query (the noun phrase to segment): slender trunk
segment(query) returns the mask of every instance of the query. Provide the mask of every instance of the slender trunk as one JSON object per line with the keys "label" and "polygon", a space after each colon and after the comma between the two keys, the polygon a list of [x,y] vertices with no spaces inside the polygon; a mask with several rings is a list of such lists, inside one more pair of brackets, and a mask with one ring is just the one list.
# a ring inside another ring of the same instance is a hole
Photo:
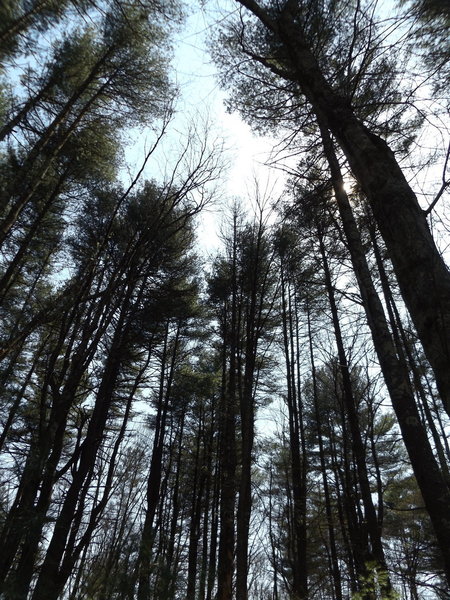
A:
{"label": "slender trunk", "polygon": [[[248,389],[244,392],[241,404],[242,462],[239,486],[239,491],[236,522],[236,600],[247,600],[248,594],[248,568],[249,536],[251,508],[252,503],[251,492],[251,472],[252,460],[251,460],[254,436],[254,401],[252,389]],[[247,380],[245,386],[251,386],[253,379],[247,379],[248,373],[245,377]]]}
{"label": "slender trunk", "polygon": [[[347,439],[348,435],[344,411],[342,411],[341,418],[342,422],[343,464],[343,470],[339,472],[341,478],[343,493],[343,506],[345,513],[351,549],[351,557],[354,568],[352,572],[351,586],[353,591],[358,591],[364,594],[364,583],[368,578],[367,564],[368,544],[367,526],[364,520],[358,515],[359,497],[355,485],[354,476],[351,463],[349,445]],[[368,594],[370,600],[370,591]]]}
{"label": "slender trunk", "polygon": [[374,428],[375,420],[375,409],[373,405],[373,399],[371,398],[368,403],[368,416],[369,420],[368,433],[372,457],[376,475],[378,506],[377,517],[379,529],[382,532],[384,517],[384,502],[383,495],[384,485],[378,455],[377,446]]}
{"label": "slender trunk", "polygon": [[205,600],[212,600],[215,579],[217,571],[218,539],[220,504],[220,486],[221,480],[219,460],[217,460],[214,481],[213,495],[211,509],[211,531],[208,561],[207,586]]}
{"label": "slender trunk", "polygon": [[230,365],[230,375],[228,389],[224,390],[222,401],[221,416],[220,459],[221,464],[220,507],[220,529],[217,572],[217,600],[232,600],[232,586],[234,566],[235,532],[235,484],[236,462],[235,417],[235,374],[231,375],[231,371],[235,366],[234,358]]}
{"label": "slender trunk", "polygon": [[9,24],[7,28],[3,28],[0,32],[0,43],[11,43],[11,39],[12,37],[24,32],[32,23],[35,17],[50,4],[50,0],[38,0],[30,9],[18,17],[11,23]]}
{"label": "slender trunk", "polygon": [[67,176],[67,168],[60,176],[54,188],[34,221],[21,241],[18,249],[5,271],[0,278],[0,302],[4,301],[5,295],[14,281],[14,273],[19,270],[23,259],[32,241],[36,239],[39,227],[53,204],[60,193]]}
{"label": "slender trunk", "polygon": [[147,494],[146,499],[147,503],[144,523],[137,562],[137,573],[138,581],[137,600],[149,600],[151,596],[150,591],[150,578],[152,570],[152,550],[154,539],[154,522],[160,500],[164,445],[166,433],[166,423],[178,344],[180,331],[178,326],[175,336],[171,359],[168,354],[169,332],[169,320],[166,327],[163,352],[160,370],[159,393],[152,455],[147,485]]}
{"label": "slender trunk", "polygon": [[273,600],[278,600],[279,596],[278,591],[278,574],[279,570],[278,565],[278,561],[275,537],[273,529],[274,508],[272,499],[273,495],[273,468],[270,464],[269,485],[269,489],[268,493],[269,497],[269,504],[268,517],[269,521],[268,526],[268,530],[270,542],[271,554],[270,558],[273,571],[273,579],[272,594]]}
{"label": "slender trunk", "polygon": [[16,416],[21,403],[25,396],[25,393],[35,372],[38,363],[41,358],[43,350],[48,342],[48,338],[44,339],[37,349],[30,368],[24,378],[22,385],[16,394],[16,397],[9,409],[7,418],[0,436],[0,454],[6,441],[6,440]]}
{"label": "slender trunk", "polygon": [[[399,355],[402,360],[407,363],[413,378],[414,386],[420,400],[426,418],[426,422],[432,435],[440,466],[449,487],[450,489],[450,474],[444,448],[429,407],[428,400],[418,370],[416,363],[410,349],[397,307],[392,294],[387,274],[385,269],[376,237],[374,226],[369,226],[369,231],[376,260],[391,326]],[[443,436],[445,441],[447,436]]]}
{"label": "slender trunk", "polygon": [[[237,462],[236,451],[236,435],[235,431],[236,421],[238,330],[237,265],[237,249],[236,216],[235,216],[233,236],[232,265],[232,280],[230,322],[228,327],[226,314],[224,318],[223,371],[222,393],[220,407],[220,465],[221,469],[220,496],[220,530],[218,554],[217,593],[216,600],[232,600],[233,584],[235,540],[235,526],[236,466]],[[227,354],[230,358],[227,366]]]}
{"label": "slender trunk", "polygon": [[[30,151],[21,167],[22,178],[13,186],[12,195],[16,197],[0,224],[0,246],[3,244],[13,226],[51,167],[55,159],[79,124],[91,108],[94,103],[105,91],[113,78],[113,74],[97,89],[80,109],[66,130],[47,155],[43,151],[58,134],[59,128],[64,124],[71,113],[76,102],[81,98],[83,94],[95,80],[105,62],[112,52],[114,47],[110,47],[94,66],[90,74],[83,83],[73,94]],[[43,165],[37,173],[33,171],[32,167],[40,156],[44,157]]]}
{"label": "slender trunk", "polygon": [[376,511],[373,503],[368,475],[364,445],[362,439],[356,405],[354,397],[349,367],[344,346],[336,302],[322,233],[319,226],[318,237],[324,270],[325,284],[331,309],[336,345],[338,350],[339,366],[342,378],[343,394],[343,399],[350,426],[352,446],[357,466],[358,478],[364,509],[365,517],[370,538],[373,558],[382,574],[382,580],[386,582],[382,588],[382,593],[388,598],[392,590],[388,574],[381,537],[381,531]]}
{"label": "slender trunk", "polygon": [[286,368],[288,415],[289,419],[289,441],[292,473],[293,511],[294,553],[292,592],[295,599],[302,600],[308,597],[307,558],[306,511],[306,462],[306,452],[303,452],[303,462],[302,457],[301,444],[304,440],[301,421],[302,417],[302,408],[300,404],[300,378],[297,374],[300,359],[296,342],[298,343],[298,329],[296,315],[293,316],[293,309],[291,301],[291,293],[285,279],[285,275],[281,264],[281,284],[282,318],[284,349]]}
{"label": "slender trunk", "polygon": [[169,506],[170,516],[170,523],[166,554],[165,566],[166,572],[160,598],[174,598],[177,579],[177,555],[180,552],[175,550],[177,542],[177,532],[180,515],[180,478],[182,470],[181,467],[183,455],[183,436],[185,420],[185,410],[183,409],[179,418],[178,429],[175,433],[174,438],[174,444],[178,437],[176,460],[174,465],[170,464],[166,471],[174,473],[175,480],[172,485],[173,489],[171,496],[171,505]]}
{"label": "slender trunk", "polygon": [[82,517],[84,500],[88,492],[98,451],[103,437],[104,431],[113,397],[113,393],[121,366],[122,353],[127,336],[127,312],[133,288],[129,285],[119,315],[114,338],[107,363],[98,392],[94,408],[84,440],[80,448],[80,454],[77,468],[73,473],[73,479],[68,489],[60,512],[55,523],[55,528],[44,559],[32,598],[36,600],[56,600],[63,588],[70,573],[68,557],[74,545]]}
{"label": "slender trunk", "polygon": [[[334,474],[337,503],[337,511],[342,538],[347,557],[348,577],[350,581],[350,585],[352,592],[356,592],[357,588],[357,578],[355,570],[355,562],[353,558],[353,554],[349,538],[348,528],[345,521],[345,502],[343,498],[342,487],[342,467],[338,464],[336,444],[334,438],[334,434],[332,426],[329,425],[329,433],[331,452],[331,460]],[[345,560],[343,554],[340,559]]]}
{"label": "slender trunk", "polygon": [[204,474],[200,475],[199,473],[202,469],[200,463],[200,454],[201,440],[204,433],[201,428],[201,423],[197,432],[193,484],[193,489],[192,493],[189,532],[188,561],[186,600],[195,600],[195,590],[197,578],[198,548],[200,534],[202,497],[205,478]]}
{"label": "slender trunk", "polygon": [[44,98],[51,89],[55,83],[54,78],[50,78],[40,90],[39,90],[37,94],[29,98],[29,99],[16,114],[16,115],[9,120],[0,130],[0,142],[10,135],[14,128],[21,123],[32,109],[36,107],[39,102]]}
{"label": "slender trunk", "polygon": [[198,593],[198,600],[206,600],[208,571],[209,567],[209,548],[213,548],[216,543],[216,536],[213,532],[214,524],[214,516],[215,488],[217,479],[215,469],[217,465],[214,443],[215,421],[215,404],[214,396],[211,400],[211,421],[208,426],[208,431],[206,435],[205,449],[204,451],[205,457],[204,468],[206,469],[205,482],[205,490],[202,508],[203,519],[202,520],[202,548],[201,569],[199,578]]}
{"label": "slender trunk", "polygon": [[341,580],[336,546],[335,531],[331,506],[331,501],[327,475],[327,469],[325,461],[324,446],[322,432],[322,426],[318,400],[317,378],[315,364],[312,336],[311,323],[309,306],[307,302],[307,314],[308,336],[313,387],[313,393],[314,413],[316,421],[321,471],[325,501],[325,509],[330,547],[330,563],[334,586],[336,600],[342,600],[342,595]]}
{"label": "slender trunk", "polygon": [[255,400],[254,396],[255,390],[256,358],[261,319],[261,306],[258,302],[259,285],[258,273],[261,268],[260,262],[262,229],[260,223],[255,247],[252,268],[250,297],[245,312],[245,363],[243,385],[240,396],[241,436],[241,469],[237,510],[236,547],[236,600],[247,600],[248,596],[249,544],[251,506],[252,508],[251,485],[252,452],[254,440]]}

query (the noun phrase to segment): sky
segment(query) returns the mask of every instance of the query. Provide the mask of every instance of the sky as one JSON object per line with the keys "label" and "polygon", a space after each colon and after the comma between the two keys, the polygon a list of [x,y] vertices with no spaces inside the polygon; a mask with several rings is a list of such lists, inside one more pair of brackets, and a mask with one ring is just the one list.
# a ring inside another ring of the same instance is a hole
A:
{"label": "sky", "polygon": [[[187,19],[179,33],[175,36],[173,44],[174,54],[171,63],[171,75],[179,91],[179,97],[176,103],[176,114],[170,126],[167,138],[149,165],[147,173],[150,177],[156,172],[162,179],[165,171],[170,172],[170,164],[176,161],[193,125],[201,132],[204,127],[208,130],[209,143],[218,149],[223,146],[223,176],[216,186],[215,201],[201,216],[198,227],[198,237],[202,251],[208,255],[215,252],[220,243],[219,234],[222,220],[233,201],[238,199],[252,211],[252,198],[255,194],[255,180],[259,181],[260,193],[276,198],[283,192],[283,178],[279,171],[264,165],[275,143],[273,139],[254,135],[249,126],[241,120],[238,114],[228,114],[224,104],[226,94],[219,86],[216,69],[209,55],[207,42],[217,21],[223,19],[223,9],[215,11],[212,1],[204,11],[197,2],[191,2]],[[127,163],[134,163],[131,173],[136,172],[141,163],[145,147],[150,147],[152,134],[144,130],[139,133],[137,143],[132,145],[132,151],[127,153]]]}
{"label": "sky", "polygon": [[183,117],[188,122],[199,113],[212,121],[216,135],[223,137],[227,150],[227,158],[231,162],[227,184],[227,191],[232,195],[241,195],[246,186],[246,180],[251,179],[253,171],[264,161],[271,149],[273,141],[268,138],[256,137],[236,113],[228,114],[224,105],[226,94],[220,87],[217,78],[217,71],[209,55],[207,43],[216,22],[222,19],[222,12],[214,12],[209,3],[207,10],[202,10],[197,3],[191,3],[191,14],[175,42],[175,55],[172,64],[181,95],[179,109]]}

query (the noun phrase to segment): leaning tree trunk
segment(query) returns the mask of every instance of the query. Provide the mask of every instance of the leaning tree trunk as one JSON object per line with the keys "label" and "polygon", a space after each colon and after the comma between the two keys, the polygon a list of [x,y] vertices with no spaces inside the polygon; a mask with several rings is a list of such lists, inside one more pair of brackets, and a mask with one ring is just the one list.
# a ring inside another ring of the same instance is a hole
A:
{"label": "leaning tree trunk", "polygon": [[360,236],[343,183],[339,165],[328,131],[321,126],[321,132],[327,158],[330,168],[335,195],[363,303],[374,346],[411,463],[416,478],[432,523],[439,546],[444,560],[446,577],[450,584],[450,523],[448,516],[450,509],[450,492],[432,450],[417,407],[405,363],[399,359],[386,319],[381,301],[375,289],[365,255]]}
{"label": "leaning tree trunk", "polygon": [[[347,159],[353,173],[370,203],[379,228],[387,247],[405,303],[410,313],[427,357],[434,371],[438,388],[447,411],[450,415],[450,274],[434,242],[426,220],[426,215],[420,207],[416,197],[403,174],[392,151],[383,139],[371,132],[356,116],[348,100],[334,92],[304,37],[295,17],[296,0],[288,0],[277,16],[273,17],[254,0],[236,0],[250,10],[280,42],[287,56],[289,71],[284,76],[296,82],[311,105],[316,115],[336,138]],[[279,70],[267,61],[268,67],[280,74]]]}
{"label": "leaning tree trunk", "polygon": [[95,404],[84,439],[80,447],[77,466],[73,468],[72,480],[68,488],[59,514],[55,521],[55,527],[44,558],[32,597],[35,600],[56,600],[62,592],[72,567],[70,556],[72,554],[83,514],[83,509],[90,484],[94,475],[94,469],[99,449],[102,443],[106,425],[114,397],[113,393],[122,367],[123,355],[127,348],[130,322],[127,313],[134,287],[130,284],[125,292],[109,354],[96,397]]}
{"label": "leaning tree trunk", "polygon": [[[422,382],[420,372],[410,348],[400,315],[395,302],[376,237],[374,226],[369,225],[369,232],[377,265],[386,305],[395,343],[400,357],[407,364],[412,376],[417,396],[424,413],[424,421],[428,427],[434,442],[435,450],[439,460],[440,467],[450,489],[450,473],[444,446],[440,435],[438,431],[429,406],[429,402]],[[445,443],[446,437],[445,432],[443,437]]]}

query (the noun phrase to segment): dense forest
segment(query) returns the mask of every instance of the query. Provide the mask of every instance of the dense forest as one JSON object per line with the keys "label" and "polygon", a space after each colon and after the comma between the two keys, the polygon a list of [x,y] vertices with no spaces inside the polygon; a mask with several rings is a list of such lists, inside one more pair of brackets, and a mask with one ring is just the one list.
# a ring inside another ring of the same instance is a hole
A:
{"label": "dense forest", "polygon": [[[177,111],[177,75],[170,62],[182,24],[194,8],[175,0],[3,0],[0,4],[0,383],[0,599],[14,600],[449,600],[450,580],[450,274],[447,268],[449,160],[450,5],[447,0],[224,0],[212,9],[207,2],[195,8],[216,15],[208,31],[209,47],[228,106],[260,134],[269,134],[275,143],[269,164],[284,175],[284,191],[274,199],[256,184],[253,196],[230,200],[220,184],[225,159],[220,143],[212,143],[197,122],[165,167],[157,169]],[[197,231],[203,213],[214,205],[223,216],[215,255],[205,257]],[[141,135],[141,155],[126,150]]]}

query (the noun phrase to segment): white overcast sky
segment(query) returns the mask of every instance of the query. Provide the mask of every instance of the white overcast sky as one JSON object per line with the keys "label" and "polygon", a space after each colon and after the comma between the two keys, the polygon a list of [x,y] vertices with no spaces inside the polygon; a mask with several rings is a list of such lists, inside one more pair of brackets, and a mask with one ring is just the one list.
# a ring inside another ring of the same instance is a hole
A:
{"label": "white overcast sky", "polygon": [[[246,185],[252,178],[252,174],[256,168],[261,173],[261,166],[272,147],[272,141],[266,138],[256,137],[236,113],[228,115],[224,106],[225,93],[221,90],[216,77],[216,69],[208,53],[207,42],[217,20],[221,20],[226,9],[214,11],[213,2],[208,3],[204,12],[197,4],[193,2],[190,7],[191,13],[185,26],[177,38],[175,45],[175,54],[173,62],[174,72],[181,94],[178,105],[180,113],[187,123],[198,114],[210,119],[218,135],[223,137],[229,150],[228,157],[232,164],[228,177],[227,190],[230,194],[241,195]],[[237,5],[233,2],[228,2],[232,10]]]}

